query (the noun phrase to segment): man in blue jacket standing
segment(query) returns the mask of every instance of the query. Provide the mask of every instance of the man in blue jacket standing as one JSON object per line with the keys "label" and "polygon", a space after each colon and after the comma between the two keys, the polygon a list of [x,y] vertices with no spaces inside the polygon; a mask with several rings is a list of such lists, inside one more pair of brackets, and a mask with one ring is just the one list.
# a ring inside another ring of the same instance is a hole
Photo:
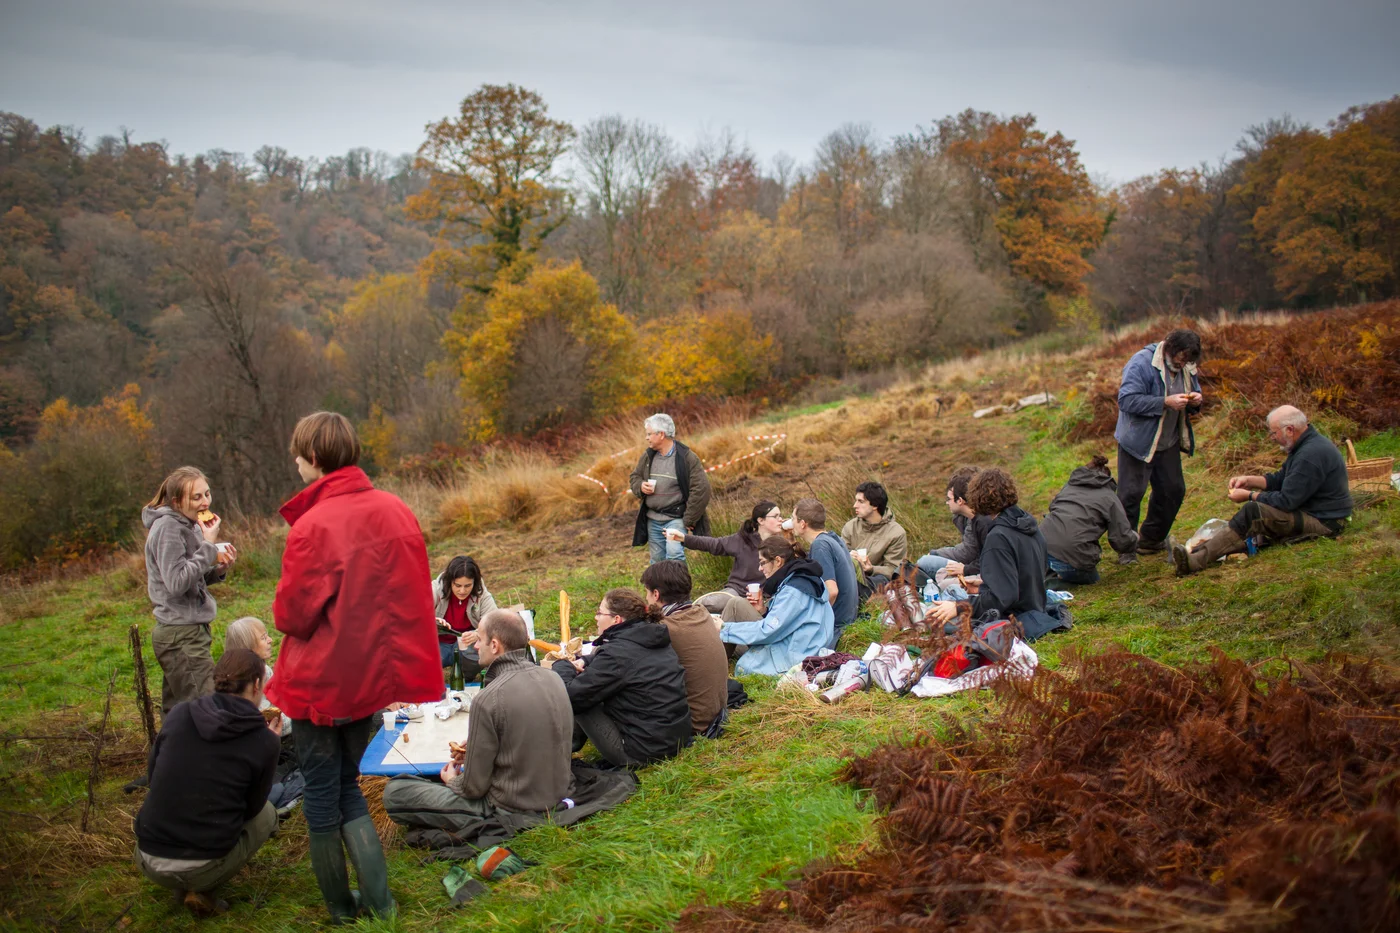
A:
{"label": "man in blue jacket standing", "polygon": [[[1189,456],[1194,455],[1194,435],[1190,417],[1201,409],[1202,396],[1196,370],[1201,356],[1200,337],[1191,330],[1172,330],[1162,342],[1139,349],[1124,367],[1118,398],[1119,414],[1114,436],[1118,444],[1118,495],[1131,525],[1139,532],[1138,553],[1162,552],[1170,548],[1169,534],[1186,493],[1181,461],[1183,451]],[[1138,528],[1141,499],[1151,485],[1146,518]],[[1120,557],[1120,562],[1129,563],[1136,558],[1131,552]]]}

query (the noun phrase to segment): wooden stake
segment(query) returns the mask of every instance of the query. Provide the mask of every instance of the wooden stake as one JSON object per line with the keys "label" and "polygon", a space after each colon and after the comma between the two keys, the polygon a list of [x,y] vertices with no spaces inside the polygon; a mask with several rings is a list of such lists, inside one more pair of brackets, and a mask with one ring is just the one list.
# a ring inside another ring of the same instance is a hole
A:
{"label": "wooden stake", "polygon": [[149,684],[143,655],[142,640],[139,624],[132,623],[129,634],[134,666],[134,684],[138,709],[142,716],[142,720],[147,740],[148,750],[153,744],[156,736],[156,732],[152,698],[149,689]]}
{"label": "wooden stake", "polygon": [[560,622],[561,644],[566,646],[570,640],[571,636],[570,623],[570,599],[566,591],[561,590],[559,595],[560,597],[559,610]]}
{"label": "wooden stake", "polygon": [[110,715],[112,697],[117,677],[117,669],[114,668],[109,678],[102,720],[94,745],[92,760],[88,780],[87,795],[80,827],[81,832],[86,833],[90,814],[95,802],[95,792],[100,772],[101,754],[105,739],[106,730]]}

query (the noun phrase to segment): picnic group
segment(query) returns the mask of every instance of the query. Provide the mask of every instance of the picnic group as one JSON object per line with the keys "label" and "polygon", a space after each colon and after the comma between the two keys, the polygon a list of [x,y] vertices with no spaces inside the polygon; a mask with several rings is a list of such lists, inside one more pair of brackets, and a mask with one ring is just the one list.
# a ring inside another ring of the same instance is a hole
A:
{"label": "picnic group", "polygon": [[[455,667],[480,680],[461,738],[439,771],[393,776],[382,792],[383,808],[422,843],[464,857],[490,856],[481,873],[494,878],[524,863],[500,842],[536,822],[567,824],[627,798],[639,768],[722,736],[731,704],[743,701],[735,674],[781,677],[850,663],[833,650],[867,597],[915,587],[924,625],[994,625],[1014,618],[1027,641],[1068,621],[1054,594],[1097,582],[1103,537],[1122,563],[1153,552],[1174,562],[1177,574],[1197,574],[1228,554],[1342,532],[1353,509],[1344,458],[1298,407],[1270,411],[1265,429],[1286,455],[1276,473],[1231,477],[1224,492],[1239,508],[1222,529],[1189,549],[1170,534],[1186,491],[1181,458],[1195,453],[1193,418],[1201,409],[1199,336],[1176,329],[1127,360],[1118,397],[1116,481],[1105,456],[1075,468],[1040,520],[1020,506],[1015,479],[1000,467],[958,468],[943,483],[954,542],[916,556],[880,482],[862,482],[852,490],[854,516],[836,534],[817,498],[757,502],[737,532],[714,537],[707,514],[711,491],[705,468],[664,413],[645,419],[645,446],[629,482],[638,504],[633,542],[650,556],[636,588],[610,589],[597,604],[589,646],[549,645],[542,659],[522,608],[499,606],[476,559],[458,554],[433,576],[419,522],[400,498],[376,488],[358,464],[361,443],[343,415],[318,411],[299,420],[289,450],[305,488],[279,510],[289,527],[270,622],[282,636],[275,671],[267,625],[252,616],[229,623],[218,662],[212,660],[211,627],[218,607],[209,590],[238,559],[237,548],[222,540],[208,479],[193,466],[172,471],[143,512],[148,589],[156,622],[151,642],[162,672],[162,728],[149,751],[145,797],[134,821],[139,872],[199,916],[227,910],[218,892],[277,830],[279,816],[299,800],[309,831],[309,864],[331,922],[392,915],[396,909],[383,849],[359,782],[363,757],[382,724],[416,716],[445,698],[444,669]],[[687,550],[732,558],[728,579],[719,591],[693,595]],[[593,758],[576,757],[591,742]]]}

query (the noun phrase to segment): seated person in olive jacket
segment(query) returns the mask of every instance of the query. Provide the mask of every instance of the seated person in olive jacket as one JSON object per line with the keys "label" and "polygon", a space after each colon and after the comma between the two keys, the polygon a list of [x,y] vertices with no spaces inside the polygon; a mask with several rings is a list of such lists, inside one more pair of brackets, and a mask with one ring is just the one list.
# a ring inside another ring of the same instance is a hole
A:
{"label": "seated person in olive jacket", "polygon": [[528,631],[518,612],[496,609],[482,617],[476,647],[487,674],[486,684],[472,702],[464,752],[453,757],[440,772],[441,783],[414,776],[395,777],[383,791],[383,806],[392,820],[410,827],[431,827],[456,832],[498,811],[541,812],[555,808],[570,792],[573,782],[570,762],[573,721],[568,696],[558,676],[534,664],[528,655]]}
{"label": "seated person in olive jacket", "polygon": [[557,660],[552,667],[564,679],[574,715],[573,751],[578,751],[589,739],[608,762],[617,767],[636,767],[673,756],[692,741],[692,726],[684,670],[672,644],[668,629],[658,621],[659,611],[650,609],[639,595],[628,589],[613,589],[604,596],[596,616],[599,632],[590,655],[578,661]]}
{"label": "seated person in olive jacket", "polygon": [[156,884],[176,892],[197,917],[222,912],[229,906],[215,895],[218,888],[238,872],[277,828],[277,815],[268,798],[278,758],[281,717],[269,725],[258,709],[265,677],[264,661],[251,651],[237,648],[225,651],[213,669],[214,693],[178,704],[168,714],[148,756],[149,791],[135,819],[136,862],[143,875]]}

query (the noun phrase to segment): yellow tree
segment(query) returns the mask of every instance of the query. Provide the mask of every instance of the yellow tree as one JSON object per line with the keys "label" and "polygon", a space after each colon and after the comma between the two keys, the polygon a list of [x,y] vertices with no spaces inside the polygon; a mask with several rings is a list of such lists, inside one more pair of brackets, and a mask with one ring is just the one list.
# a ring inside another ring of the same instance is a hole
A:
{"label": "yellow tree", "polygon": [[445,342],[459,363],[463,388],[477,406],[476,423],[468,426],[482,440],[501,433],[547,426],[569,418],[583,418],[615,412],[630,401],[637,381],[632,357],[636,330],[614,305],[602,302],[597,282],[576,262],[569,265],[543,264],[532,269],[520,283],[502,281],[484,304],[484,318],[468,335],[453,331]]}
{"label": "yellow tree", "polygon": [[510,85],[485,85],[462,101],[458,114],[427,126],[427,138],[417,154],[416,167],[428,174],[428,186],[407,201],[407,211],[414,219],[438,225],[438,247],[419,268],[428,281],[445,284],[463,294],[488,295],[522,258],[534,253],[567,216],[568,196],[553,174],[556,161],[566,152],[575,132],[568,123],[551,119],[543,99],[533,91]]}

